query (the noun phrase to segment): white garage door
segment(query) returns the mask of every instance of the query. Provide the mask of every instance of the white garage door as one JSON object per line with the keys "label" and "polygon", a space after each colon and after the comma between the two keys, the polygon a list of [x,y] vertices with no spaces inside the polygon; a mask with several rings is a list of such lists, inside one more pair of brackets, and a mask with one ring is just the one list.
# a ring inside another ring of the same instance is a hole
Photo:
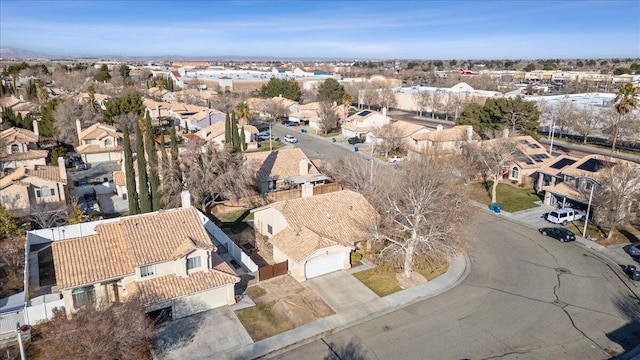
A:
{"label": "white garage door", "polygon": [[328,255],[312,259],[305,264],[305,274],[306,278],[311,278],[315,277],[335,271],[342,269],[343,259],[343,253],[334,253]]}

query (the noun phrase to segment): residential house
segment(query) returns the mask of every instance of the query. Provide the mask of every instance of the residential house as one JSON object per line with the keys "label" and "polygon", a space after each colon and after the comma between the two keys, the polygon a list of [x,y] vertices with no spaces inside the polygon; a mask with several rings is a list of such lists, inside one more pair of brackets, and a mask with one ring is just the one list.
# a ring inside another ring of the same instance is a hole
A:
{"label": "residential house", "polygon": [[158,99],[163,101],[166,102],[173,100],[173,95],[171,91],[157,87],[156,88],[155,86],[148,89],[147,90],[147,95],[154,99]]}
{"label": "residential house", "polygon": [[578,161],[578,158],[563,154],[557,157],[551,162],[537,170],[537,177],[533,187],[536,192],[540,194],[544,194],[544,187],[549,186],[553,186],[560,183],[564,180],[562,173],[564,169]]}
{"label": "residential house", "polygon": [[215,123],[221,122],[224,124],[226,117],[226,113],[213,109],[205,109],[190,116],[185,119],[186,127],[191,131],[195,131],[200,130]]}
{"label": "residential house", "polygon": [[163,121],[171,119],[172,115],[170,111],[172,104],[167,102],[156,101],[151,99],[144,99],[143,104],[145,107],[145,112],[153,119],[159,121]]}
{"label": "residential house", "polygon": [[[208,143],[214,143],[219,149],[223,149],[225,145],[225,122],[218,121],[202,129],[194,134]],[[258,149],[257,138],[258,132],[257,128],[251,125],[245,125],[243,126],[238,126],[239,131],[244,131],[244,138],[247,145],[247,149]]]}
{"label": "residential house", "polygon": [[[23,116],[23,118],[37,108],[37,105],[31,102],[23,100],[23,96],[16,97],[12,95],[8,97],[0,97],[0,108],[11,110],[14,114]],[[0,118],[0,124],[2,121]]]}
{"label": "residential house", "polygon": [[512,138],[516,143],[517,150],[513,157],[513,161],[508,170],[504,172],[503,178],[514,183],[522,184],[526,186],[533,186],[535,175],[539,169],[548,165],[554,162],[554,158],[548,154],[548,151],[536,140],[530,136],[517,136]]}
{"label": "residential house", "polygon": [[387,136],[400,140],[406,148],[411,145],[413,145],[413,140],[411,136],[430,131],[426,126],[419,124],[403,120],[398,120],[396,121],[392,121],[389,126],[390,128],[388,133],[386,133],[380,129],[376,129],[373,134],[377,143],[385,142],[384,137]]}
{"label": "residential house", "polygon": [[370,239],[371,231],[378,216],[374,208],[361,194],[348,190],[343,190],[314,196],[306,196],[296,199],[277,202],[252,210],[254,217],[254,229],[260,234],[267,237],[273,246],[273,256],[275,262],[287,261],[290,274],[300,282],[317,276],[351,267],[350,254],[358,243]]}
{"label": "residential house", "polygon": [[97,305],[103,306],[136,298],[144,304],[147,312],[166,310],[176,319],[218,307],[235,304],[234,286],[240,279],[227,263],[216,253],[217,249],[203,225],[207,218],[187,202],[182,208],[124,217],[106,221],[97,221],[64,227],[65,236],[60,237],[51,243],[56,282],[53,291],[61,293],[64,300],[66,313],[70,315],[84,306]]}
{"label": "residential house", "polygon": [[5,169],[13,169],[24,166],[46,165],[46,159],[48,155],[48,151],[39,149],[38,121],[33,121],[34,131],[30,131],[25,129],[13,127],[0,132],[0,162],[0,178],[4,173]]}
{"label": "residential house", "polygon": [[[106,103],[110,97],[109,95],[98,93],[94,93],[93,95],[95,104],[101,109],[106,111]],[[76,98],[79,104],[86,104],[90,102],[91,100],[91,96],[87,93],[80,93]]]}
{"label": "residential house", "polygon": [[480,140],[480,137],[473,130],[472,126],[456,126],[445,129],[442,125],[438,125],[435,130],[431,130],[424,128],[409,135],[407,139],[407,150],[409,159],[417,158],[425,154],[436,153],[454,153],[459,152],[464,144]]}
{"label": "residential house", "polygon": [[248,153],[245,154],[246,162],[247,166],[254,170],[256,175],[256,188],[261,195],[272,191],[286,190],[300,186],[305,183],[318,184],[323,184],[329,181],[328,177],[320,173],[313,163],[312,163],[300,148],[292,148],[290,149],[282,149],[277,151]]}
{"label": "residential house", "polygon": [[169,112],[172,118],[177,121],[182,129],[188,129],[188,119],[195,114],[202,111],[204,111],[208,108],[204,107],[195,105],[181,103],[177,103],[171,105]]}
{"label": "residential house", "polygon": [[353,137],[363,137],[370,133],[375,133],[377,129],[381,128],[385,125],[390,124],[391,118],[387,116],[387,112],[386,108],[383,108],[381,113],[373,110],[362,110],[348,117],[343,121],[342,128],[342,135],[350,138]]}
{"label": "residential house", "polygon": [[100,123],[94,124],[83,130],[79,120],[75,120],[78,134],[79,145],[76,149],[85,163],[90,164],[112,161],[120,161],[122,154],[122,143],[123,135],[115,127]]}
{"label": "residential house", "polygon": [[20,214],[27,214],[32,204],[39,204],[44,203],[65,206],[69,197],[69,191],[67,181],[67,175],[63,159],[59,157],[58,166],[35,165],[19,167],[4,177],[0,179],[0,202],[5,208],[16,211]]}

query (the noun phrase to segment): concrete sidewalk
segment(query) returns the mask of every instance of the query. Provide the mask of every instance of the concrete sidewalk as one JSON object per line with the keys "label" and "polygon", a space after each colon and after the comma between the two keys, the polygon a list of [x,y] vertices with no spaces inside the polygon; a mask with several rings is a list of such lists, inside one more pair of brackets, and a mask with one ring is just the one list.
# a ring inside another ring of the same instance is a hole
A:
{"label": "concrete sidewalk", "polygon": [[[454,287],[463,281],[469,273],[470,260],[466,254],[454,259],[446,273],[426,283],[386,296],[382,298],[378,297],[372,300],[367,296],[353,296],[363,301],[354,303],[349,306],[337,306],[336,314],[316,321],[277,335],[251,344],[217,356],[216,359],[252,359],[264,356],[280,350],[285,350],[290,346],[307,342],[332,331],[339,331],[384,315],[422,300],[436,296]],[[351,291],[359,291],[359,288],[342,287],[334,291],[347,293]],[[340,276],[352,277],[351,271],[340,272]],[[367,268],[356,268],[356,272]],[[348,280],[342,284],[351,284]]]}

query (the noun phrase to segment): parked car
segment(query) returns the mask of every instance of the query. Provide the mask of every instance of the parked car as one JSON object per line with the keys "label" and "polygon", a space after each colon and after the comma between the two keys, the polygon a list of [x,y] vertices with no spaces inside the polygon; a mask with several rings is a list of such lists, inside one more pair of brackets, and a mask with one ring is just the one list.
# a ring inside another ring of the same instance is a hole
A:
{"label": "parked car", "polygon": [[365,138],[353,137],[352,137],[348,139],[348,143],[352,145],[359,144],[359,143],[363,143],[365,142]]}
{"label": "parked car", "polygon": [[629,246],[627,250],[629,254],[633,257],[640,257],[640,244],[637,244]]}
{"label": "parked car", "polygon": [[568,223],[576,220],[580,220],[584,218],[586,214],[582,211],[570,208],[564,208],[560,209],[557,209],[548,213],[547,217],[547,221],[558,224],[566,225]]}
{"label": "parked car", "polygon": [[406,160],[405,159],[405,157],[396,155],[394,155],[388,159],[388,162],[393,163],[394,163]]}
{"label": "parked car", "polygon": [[543,228],[540,228],[539,231],[542,235],[551,237],[558,240],[562,242],[575,241],[576,237],[573,233],[565,228],[557,227],[547,227]]}
{"label": "parked car", "polygon": [[270,132],[266,132],[266,133],[258,135],[258,139],[261,141],[263,141],[271,139],[271,135]]}
{"label": "parked car", "polygon": [[284,141],[291,143],[296,143],[299,141],[292,135],[285,135],[284,137]]}

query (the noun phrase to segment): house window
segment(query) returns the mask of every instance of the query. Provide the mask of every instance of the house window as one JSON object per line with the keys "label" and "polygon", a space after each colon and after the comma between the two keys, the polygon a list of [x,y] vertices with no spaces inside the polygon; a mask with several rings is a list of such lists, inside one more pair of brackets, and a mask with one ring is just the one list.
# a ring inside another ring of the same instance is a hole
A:
{"label": "house window", "polygon": [[591,181],[585,180],[584,183],[584,190],[590,192],[594,185]]}
{"label": "house window", "polygon": [[11,147],[11,153],[16,153],[20,152],[20,149],[19,145],[15,144],[12,144]]}
{"label": "house window", "polygon": [[2,195],[2,202],[5,203],[5,204],[10,202],[10,196],[8,195]]}
{"label": "house window", "polygon": [[72,296],[73,304],[74,308],[80,308],[80,307],[93,305],[95,302],[95,288],[92,286],[86,286],[88,287],[77,288],[72,291]]}
{"label": "house window", "polygon": [[39,197],[43,197],[54,196],[55,194],[55,190],[46,186],[42,186],[41,188],[36,190],[36,196]]}
{"label": "house window", "polygon": [[15,196],[14,197],[16,201],[20,200],[21,197],[20,194],[15,194]]}
{"label": "house window", "polygon": [[152,265],[147,265],[145,266],[141,266],[140,269],[140,276],[142,277],[146,277],[154,275],[154,266]]}
{"label": "house window", "polygon": [[519,171],[517,167],[513,167],[511,171],[511,178],[514,179],[519,179]]}
{"label": "house window", "polygon": [[267,225],[267,230],[269,234],[273,234],[273,230],[271,225]]}
{"label": "house window", "polygon": [[201,267],[201,257],[194,257],[192,258],[188,258],[187,261],[187,270],[193,269]]}
{"label": "house window", "polygon": [[269,180],[268,183],[268,190],[271,191],[275,191],[277,188],[276,184],[276,180]]}

